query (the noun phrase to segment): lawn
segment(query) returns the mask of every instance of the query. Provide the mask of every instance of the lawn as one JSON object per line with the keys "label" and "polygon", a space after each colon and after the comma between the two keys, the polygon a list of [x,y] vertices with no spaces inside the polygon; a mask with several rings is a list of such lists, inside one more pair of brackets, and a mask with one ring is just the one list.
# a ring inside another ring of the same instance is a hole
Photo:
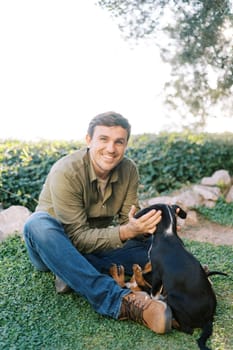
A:
{"label": "lawn", "polygon": [[[0,297],[0,350],[26,350],[30,349],[43,350],[127,350],[188,350],[197,349],[196,341],[200,330],[196,330],[192,336],[181,333],[174,330],[170,333],[165,335],[156,335],[145,327],[130,321],[118,321],[101,316],[94,312],[85,299],[74,293],[63,295],[56,295],[54,288],[54,276],[50,273],[42,273],[35,271],[29,261],[25,247],[19,236],[13,236],[0,244],[0,278],[1,282]],[[213,276],[212,280],[217,297],[218,303],[214,326],[214,332],[208,344],[213,350],[233,350],[233,334],[232,330],[233,318],[233,280],[232,276],[233,254],[233,246],[215,246],[211,244],[194,242],[185,240],[186,245],[199,259],[204,264],[208,264],[211,269],[227,272],[230,277]]]}

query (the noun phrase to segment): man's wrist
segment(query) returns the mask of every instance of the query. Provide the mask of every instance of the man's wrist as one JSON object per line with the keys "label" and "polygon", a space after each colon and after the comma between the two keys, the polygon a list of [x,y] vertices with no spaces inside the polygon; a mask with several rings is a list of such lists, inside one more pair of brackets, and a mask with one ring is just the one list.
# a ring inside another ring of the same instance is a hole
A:
{"label": "man's wrist", "polygon": [[127,229],[126,225],[120,225],[119,234],[120,239],[123,243],[127,241],[129,239],[127,233]]}

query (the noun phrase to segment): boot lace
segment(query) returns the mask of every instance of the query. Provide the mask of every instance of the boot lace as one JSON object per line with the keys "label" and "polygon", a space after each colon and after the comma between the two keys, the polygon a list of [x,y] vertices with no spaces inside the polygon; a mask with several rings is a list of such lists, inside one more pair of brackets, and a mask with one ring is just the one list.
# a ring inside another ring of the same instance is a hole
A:
{"label": "boot lace", "polygon": [[124,318],[130,319],[139,323],[145,323],[145,321],[143,318],[143,312],[146,308],[146,304],[142,300],[138,300],[135,298],[128,298],[123,301],[123,311],[122,313]]}

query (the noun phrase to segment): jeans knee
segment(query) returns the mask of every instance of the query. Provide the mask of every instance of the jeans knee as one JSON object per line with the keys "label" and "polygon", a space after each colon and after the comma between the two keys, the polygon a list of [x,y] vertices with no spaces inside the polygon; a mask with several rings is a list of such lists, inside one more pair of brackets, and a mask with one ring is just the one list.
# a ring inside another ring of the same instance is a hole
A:
{"label": "jeans knee", "polygon": [[49,242],[56,242],[59,237],[63,236],[67,237],[65,234],[64,229],[60,221],[50,215],[46,212],[35,212],[29,217],[24,226],[24,236],[26,241],[28,240],[38,242],[45,244],[49,244]]}
{"label": "jeans knee", "polygon": [[29,233],[34,231],[34,228],[39,226],[38,218],[39,220],[37,213],[33,213],[26,221],[24,225],[23,233],[26,237]]}
{"label": "jeans knee", "polygon": [[35,212],[29,217],[25,223],[23,231],[23,234],[26,239],[29,238],[43,236],[43,235],[46,231],[46,226],[48,226],[48,222],[50,218],[51,218],[49,214],[45,212]]}

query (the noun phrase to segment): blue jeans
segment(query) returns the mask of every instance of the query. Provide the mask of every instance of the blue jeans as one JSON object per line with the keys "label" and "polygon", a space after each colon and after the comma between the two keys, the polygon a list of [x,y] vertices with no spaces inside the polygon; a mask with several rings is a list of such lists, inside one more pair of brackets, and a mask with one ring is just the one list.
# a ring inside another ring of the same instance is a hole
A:
{"label": "blue jeans", "polygon": [[107,274],[112,263],[120,264],[124,266],[127,273],[132,273],[132,264],[137,263],[143,266],[148,262],[148,251],[151,242],[150,239],[144,240],[130,240],[121,248],[109,251],[90,254],[81,254],[73,244],[65,233],[62,224],[57,220],[45,212],[36,212],[29,217],[25,224],[24,229],[24,236],[29,256],[31,261],[35,268],[41,271],[51,271],[60,278],[76,292],[85,297],[97,313],[117,319],[120,313],[121,301],[122,297],[130,293],[130,290],[122,288]]}

